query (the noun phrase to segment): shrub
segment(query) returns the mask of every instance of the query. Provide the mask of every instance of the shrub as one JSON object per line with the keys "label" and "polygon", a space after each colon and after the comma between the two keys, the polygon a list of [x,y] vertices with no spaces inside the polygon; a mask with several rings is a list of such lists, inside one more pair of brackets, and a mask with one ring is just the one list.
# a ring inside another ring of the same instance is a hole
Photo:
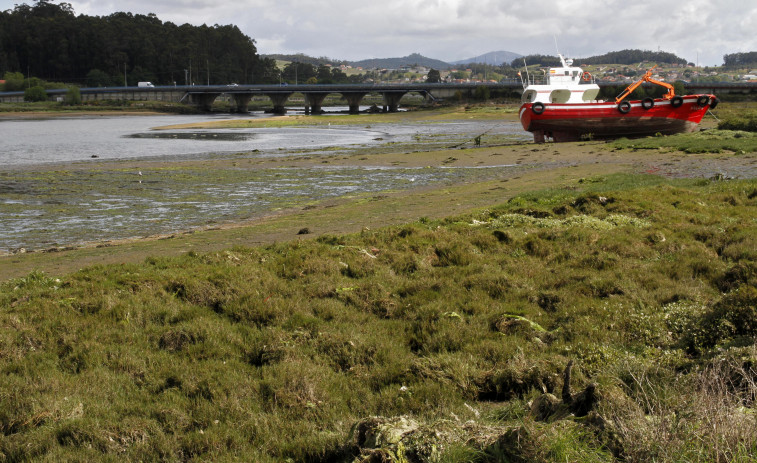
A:
{"label": "shrub", "polygon": [[680,334],[680,341],[687,350],[692,353],[700,353],[704,349],[711,348],[721,343],[733,341],[740,337],[752,337],[757,335],[757,289],[750,286],[745,285],[727,294],[711,307],[700,312],[687,310],[674,310],[670,313],[669,322],[675,320],[671,329]]}
{"label": "shrub", "polygon": [[483,101],[488,101],[490,94],[489,88],[484,86],[479,86],[477,87],[476,87],[474,95],[475,99]]}
{"label": "shrub", "polygon": [[36,86],[28,88],[24,92],[24,101],[31,102],[47,101],[47,94],[45,90],[42,86]]}
{"label": "shrub", "polygon": [[69,87],[64,100],[64,104],[69,105],[80,105],[82,102],[81,94],[79,88],[74,86]]}
{"label": "shrub", "polygon": [[745,115],[730,117],[719,122],[717,128],[721,130],[733,130],[753,132],[757,132],[757,114],[745,114]]}
{"label": "shrub", "polygon": [[706,345],[713,346],[718,342],[736,336],[757,336],[757,289],[749,286],[743,286],[736,290],[727,294],[704,315],[702,322],[703,327],[711,327],[708,338],[705,342]]}

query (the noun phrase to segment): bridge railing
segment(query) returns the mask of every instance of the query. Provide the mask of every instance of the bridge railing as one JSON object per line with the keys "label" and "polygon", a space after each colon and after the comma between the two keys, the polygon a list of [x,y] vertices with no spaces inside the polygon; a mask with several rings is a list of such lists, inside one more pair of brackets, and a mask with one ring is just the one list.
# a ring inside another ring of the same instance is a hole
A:
{"label": "bridge railing", "polygon": [[[177,85],[146,87],[123,86],[109,87],[86,87],[80,88],[81,95],[90,94],[126,93],[131,94],[139,93],[144,95],[165,92],[183,92],[187,94],[202,93],[237,94],[267,94],[304,92],[319,93],[369,92],[375,91],[420,92],[429,92],[440,89],[449,90],[472,90],[481,86],[494,89],[522,90],[522,82],[518,79],[509,79],[497,82],[439,83],[418,83],[400,84],[396,83],[324,84],[273,84],[215,85],[195,85],[183,86]],[[688,82],[683,84],[686,89],[708,89],[714,91],[739,91],[752,92],[757,91],[757,82]],[[0,101],[22,98],[25,91],[13,91],[11,92],[0,92]],[[69,89],[46,89],[48,97],[64,96]],[[596,83],[601,87],[627,85],[627,82],[613,82],[597,79]]]}

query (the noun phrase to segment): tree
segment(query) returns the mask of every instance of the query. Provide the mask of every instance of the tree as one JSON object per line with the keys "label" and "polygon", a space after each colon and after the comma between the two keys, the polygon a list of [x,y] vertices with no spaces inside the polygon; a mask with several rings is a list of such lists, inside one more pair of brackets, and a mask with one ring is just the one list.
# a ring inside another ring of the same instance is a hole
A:
{"label": "tree", "polygon": [[454,79],[466,79],[470,76],[464,71],[454,71],[450,73],[450,77]]}
{"label": "tree", "polygon": [[317,70],[317,82],[323,84],[332,84],[333,80],[330,66],[320,65]]}
{"label": "tree", "polygon": [[331,76],[333,83],[345,83],[349,82],[349,78],[348,77],[341,69],[337,68],[332,68],[331,72]]}
{"label": "tree", "polygon": [[5,91],[21,91],[24,87],[24,77],[22,73],[18,72],[6,72],[4,76],[5,83],[4,88]]}
{"label": "tree", "polygon": [[429,73],[428,71],[426,82],[431,83],[440,83],[441,81],[441,76],[439,71],[435,69],[430,69]]}
{"label": "tree", "polygon": [[92,87],[106,87],[112,85],[110,76],[102,70],[98,69],[93,69],[87,74],[86,81],[87,86]]}
{"label": "tree", "polygon": [[724,62],[724,66],[731,67],[749,67],[757,63],[757,52],[749,52],[745,53],[741,53],[727,54],[723,57]]}
{"label": "tree", "polygon": [[678,95],[685,95],[686,93],[685,87],[683,82],[679,80],[677,80],[671,85],[673,85],[675,94]]}
{"label": "tree", "polygon": [[298,83],[305,82],[312,77],[317,77],[317,71],[314,65],[307,63],[293,62],[286,65],[282,73],[282,77],[286,82],[294,84]]}
{"label": "tree", "polygon": [[0,11],[0,74],[10,71],[27,73],[49,80],[97,86],[123,84],[125,71],[130,81],[147,80],[160,84],[182,83],[187,69],[187,80],[203,82],[210,76],[211,83],[248,82],[278,82],[274,61],[259,57],[254,41],[233,25],[195,26],[187,24],[179,26],[169,22],[163,22],[153,14],[144,15],[120,12],[101,17],[76,16],[68,3],[56,4],[46,0],[36,0],[32,6],[20,4],[12,10]]}

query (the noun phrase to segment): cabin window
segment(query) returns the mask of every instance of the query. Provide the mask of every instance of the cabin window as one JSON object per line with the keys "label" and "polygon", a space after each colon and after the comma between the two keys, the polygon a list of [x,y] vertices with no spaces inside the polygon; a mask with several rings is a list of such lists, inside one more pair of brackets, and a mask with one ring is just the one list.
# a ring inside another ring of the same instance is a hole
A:
{"label": "cabin window", "polygon": [[595,100],[599,93],[599,89],[597,88],[592,88],[585,91],[584,92],[582,96],[582,100],[585,101],[590,101]]}
{"label": "cabin window", "polygon": [[550,103],[567,103],[570,98],[571,94],[570,90],[562,89],[554,90],[550,93]]}
{"label": "cabin window", "polygon": [[535,90],[530,90],[523,93],[522,97],[522,101],[523,103],[532,102],[536,99],[537,94]]}

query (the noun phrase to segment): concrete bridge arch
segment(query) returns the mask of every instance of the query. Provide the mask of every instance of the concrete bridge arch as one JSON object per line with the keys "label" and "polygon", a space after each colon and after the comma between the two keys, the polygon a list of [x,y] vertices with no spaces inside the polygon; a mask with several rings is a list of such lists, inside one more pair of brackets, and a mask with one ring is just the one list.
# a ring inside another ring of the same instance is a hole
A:
{"label": "concrete bridge arch", "polygon": [[401,99],[408,93],[415,92],[421,94],[424,98],[434,99],[426,89],[408,89],[394,88],[390,89],[368,88],[353,89],[335,88],[317,88],[320,86],[308,86],[311,88],[298,90],[290,89],[284,90],[280,88],[276,91],[232,90],[224,92],[216,91],[189,91],[189,102],[204,110],[209,111],[215,99],[225,93],[229,95],[234,104],[234,112],[244,113],[248,111],[249,103],[254,95],[265,95],[270,98],[272,105],[272,112],[276,114],[286,114],[286,102],[295,93],[302,93],[304,97],[306,114],[323,114],[323,102],[329,94],[340,94],[347,102],[351,114],[359,114],[359,107],[366,94],[377,93],[383,97],[383,112],[398,112]]}

